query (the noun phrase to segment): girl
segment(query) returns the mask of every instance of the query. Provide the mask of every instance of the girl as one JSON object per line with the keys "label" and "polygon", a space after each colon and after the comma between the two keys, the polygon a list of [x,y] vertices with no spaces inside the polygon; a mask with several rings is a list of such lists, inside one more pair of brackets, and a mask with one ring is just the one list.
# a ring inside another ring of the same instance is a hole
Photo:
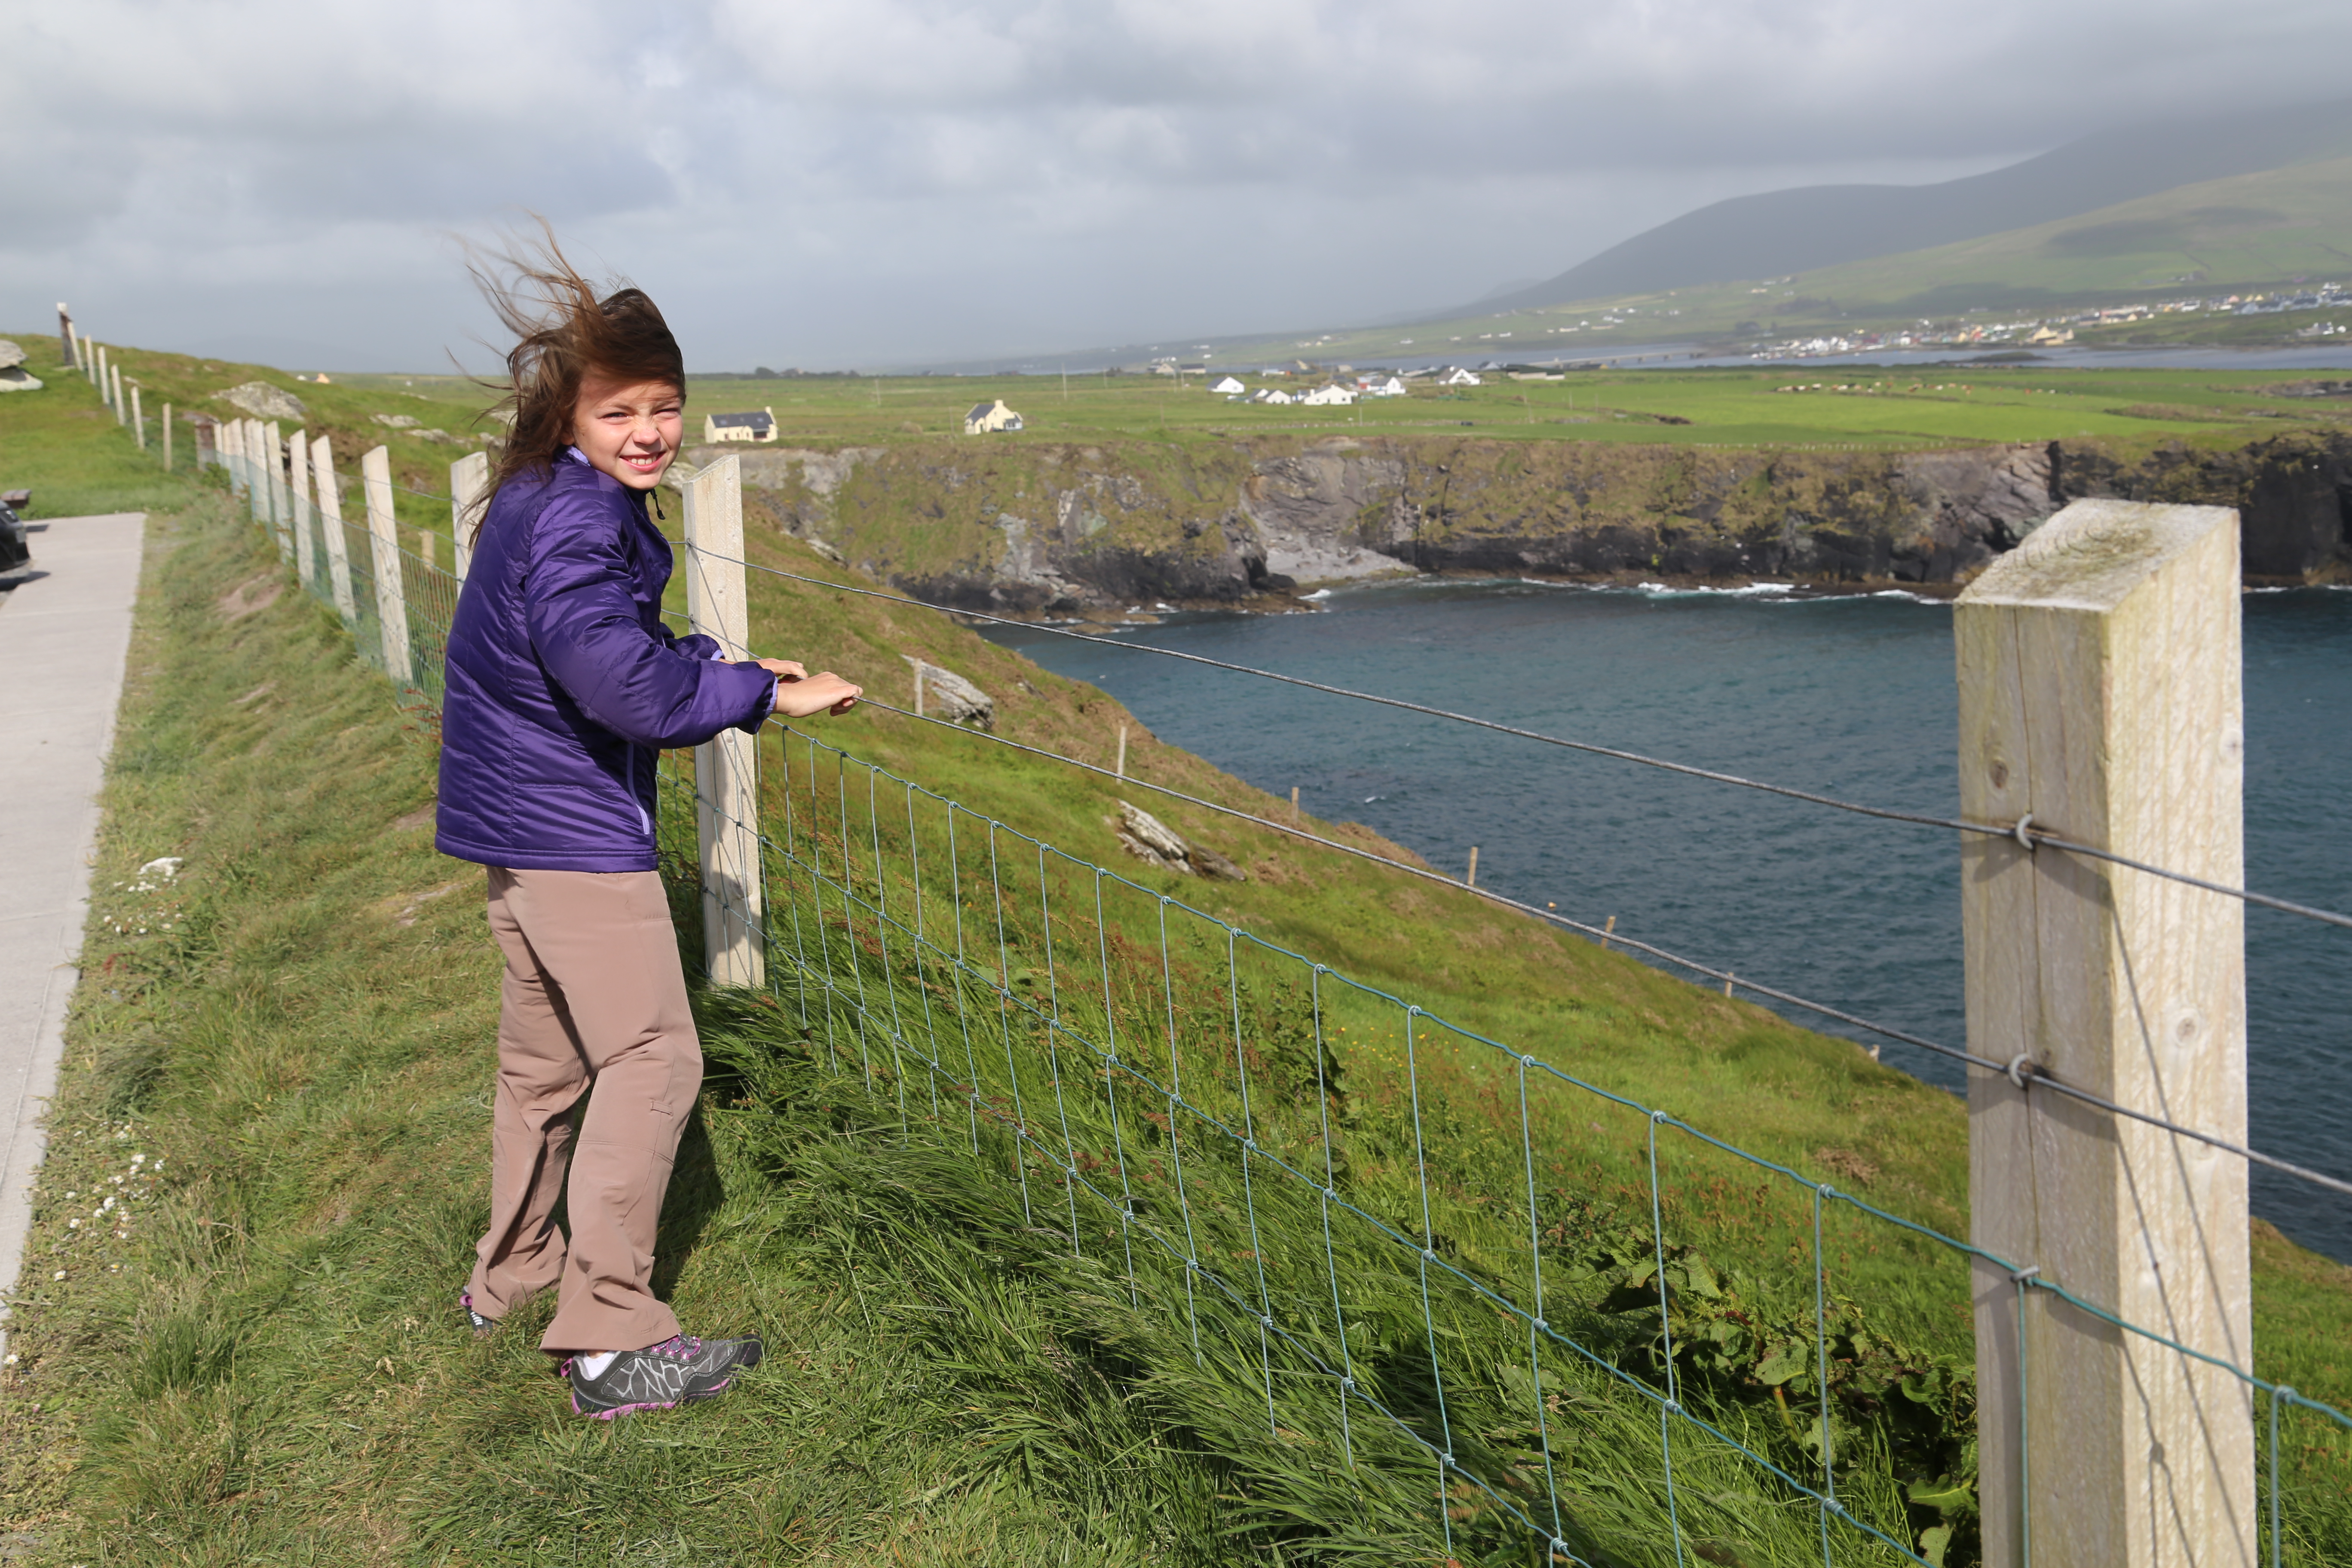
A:
{"label": "girl", "polygon": [[[695,1339],[649,1290],[656,1224],[682,1129],[697,1098],[702,1066],[667,899],[655,868],[656,754],[707,742],[730,726],[755,732],[772,712],[796,718],[849,710],[862,689],[787,660],[729,663],[708,636],[674,637],[659,616],[672,555],[646,507],[681,443],[685,380],[680,352],[651,299],[631,287],[600,299],[549,238],[539,252],[495,258],[517,281],[473,269],[500,321],[519,340],[509,356],[511,425],[448,637],[436,843],[443,853],[488,867],[488,922],[506,960],[492,1130],[490,1223],[461,1303],[480,1335],[531,1294],[556,1287],[559,1307],[541,1342],[570,1382],[574,1411],[601,1417],[717,1395],[761,1355],[757,1338]],[[552,1223],[559,1192],[567,1200],[570,1237]]]}

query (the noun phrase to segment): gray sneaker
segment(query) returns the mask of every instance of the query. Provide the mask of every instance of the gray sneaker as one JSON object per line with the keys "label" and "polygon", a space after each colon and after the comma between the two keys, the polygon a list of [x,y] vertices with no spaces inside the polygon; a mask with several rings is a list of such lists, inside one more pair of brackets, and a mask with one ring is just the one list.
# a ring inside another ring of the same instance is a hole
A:
{"label": "gray sneaker", "polygon": [[758,1364],[763,1350],[757,1337],[726,1340],[704,1340],[680,1335],[646,1349],[619,1352],[600,1377],[584,1377],[575,1359],[567,1360],[562,1369],[570,1383],[574,1413],[604,1419],[640,1410],[672,1408],[681,1403],[712,1397],[730,1389],[738,1372]]}

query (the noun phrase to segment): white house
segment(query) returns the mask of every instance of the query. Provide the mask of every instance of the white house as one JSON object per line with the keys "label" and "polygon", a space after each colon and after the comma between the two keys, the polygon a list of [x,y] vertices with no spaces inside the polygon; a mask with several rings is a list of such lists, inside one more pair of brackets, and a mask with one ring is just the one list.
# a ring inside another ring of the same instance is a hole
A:
{"label": "white house", "polygon": [[771,407],[755,412],[708,415],[705,419],[704,440],[707,444],[733,441],[769,442],[777,439],[777,429]]}
{"label": "white house", "polygon": [[1263,388],[1249,397],[1251,402],[1263,405],[1288,405],[1297,400],[1288,392],[1276,388]]}
{"label": "white house", "polygon": [[1228,395],[1236,395],[1244,394],[1246,390],[1244,384],[1237,378],[1229,374],[1221,378],[1208,389],[1213,393]]}
{"label": "white house", "polygon": [[1299,400],[1303,404],[1314,405],[1351,405],[1357,399],[1354,390],[1334,384],[1316,388],[1304,395]]}
{"label": "white house", "polygon": [[967,414],[964,420],[964,430],[967,435],[1023,430],[1023,417],[1004,404],[1002,399],[993,399],[985,403],[976,404]]}
{"label": "white house", "polygon": [[1440,376],[1438,384],[1448,386],[1475,386],[1482,384],[1480,376],[1465,368],[1455,367]]}
{"label": "white house", "polygon": [[1384,377],[1372,376],[1361,378],[1359,384],[1362,395],[1381,397],[1402,396],[1407,395],[1407,387],[1402,380],[1393,374]]}

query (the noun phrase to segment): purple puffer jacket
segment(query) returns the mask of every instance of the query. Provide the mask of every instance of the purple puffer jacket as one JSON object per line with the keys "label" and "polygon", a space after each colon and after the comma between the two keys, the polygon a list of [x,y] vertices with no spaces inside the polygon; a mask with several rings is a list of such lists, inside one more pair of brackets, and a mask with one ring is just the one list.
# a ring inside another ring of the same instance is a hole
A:
{"label": "purple puffer jacket", "polygon": [[660,618],[661,595],[672,574],[671,549],[646,516],[644,498],[570,451],[549,478],[510,480],[494,498],[482,525],[447,644],[436,847],[453,858],[509,868],[625,872],[654,869],[656,751],[703,743],[730,726],[755,731],[771,710],[775,678],[754,665],[717,662],[718,645],[707,636],[674,637]]}

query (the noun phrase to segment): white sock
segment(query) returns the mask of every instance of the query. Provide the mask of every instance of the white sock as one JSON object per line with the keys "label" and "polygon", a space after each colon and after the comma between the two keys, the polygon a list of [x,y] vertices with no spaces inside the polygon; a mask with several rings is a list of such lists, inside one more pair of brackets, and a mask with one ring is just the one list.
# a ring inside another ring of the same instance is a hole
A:
{"label": "white sock", "polygon": [[617,1357],[618,1352],[605,1352],[574,1357],[574,1368],[584,1378],[592,1380],[604,1374]]}

